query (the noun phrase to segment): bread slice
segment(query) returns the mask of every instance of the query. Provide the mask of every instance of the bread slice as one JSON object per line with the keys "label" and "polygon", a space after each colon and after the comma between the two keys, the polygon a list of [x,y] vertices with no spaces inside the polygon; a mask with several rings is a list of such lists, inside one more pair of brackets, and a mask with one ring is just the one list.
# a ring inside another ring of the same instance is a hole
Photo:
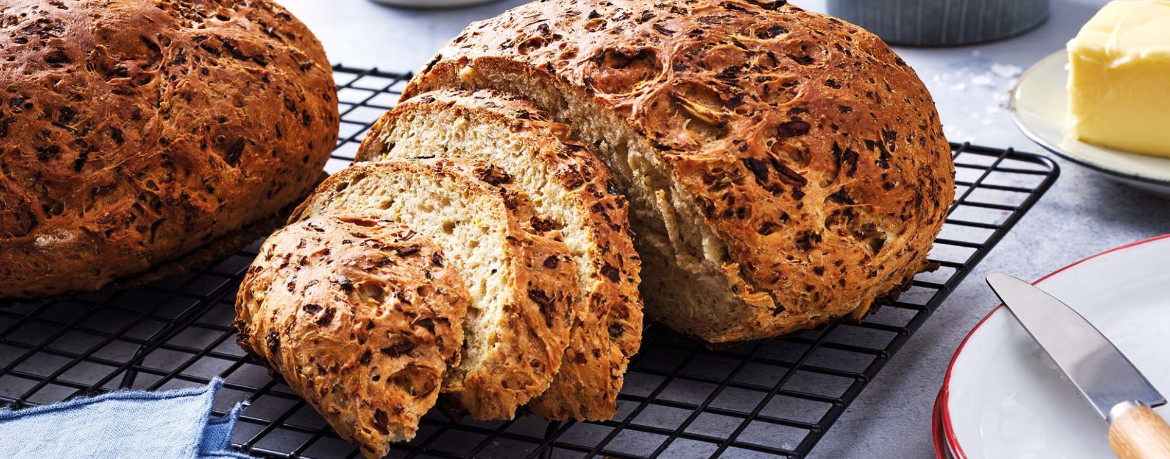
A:
{"label": "bread slice", "polygon": [[516,187],[511,177],[498,168],[486,163],[464,160],[433,159],[355,164],[331,176],[292,214],[290,222],[332,211],[368,213],[400,222],[433,239],[461,273],[472,299],[464,324],[466,338],[460,366],[450,372],[443,386],[457,406],[465,407],[475,419],[512,419],[516,409],[547,389],[560,365],[568,340],[571,306],[578,296],[575,268],[564,243],[553,238],[560,235],[535,229],[547,227],[547,222],[535,219],[530,198]]}
{"label": "bread slice", "polygon": [[241,285],[236,304],[239,345],[284,378],[289,386],[315,408],[342,437],[357,444],[368,458],[385,457],[390,443],[412,439],[417,431],[419,420],[435,403],[448,368],[458,366],[463,338],[462,321],[471,298],[458,273],[429,239],[393,221],[342,214],[323,214],[290,225],[268,237]]}
{"label": "bread slice", "polygon": [[647,315],[679,331],[716,343],[764,338],[815,326],[841,316],[861,317],[877,299],[897,292],[930,263],[926,259],[954,196],[954,167],[931,96],[911,68],[876,36],[834,18],[771,0],[705,0],[653,2],[629,0],[551,0],[524,4],[491,19],[474,23],[447,44],[404,90],[403,100],[441,88],[492,89],[520,94],[571,127],[573,138],[590,146],[615,176],[616,187],[630,199],[630,217],[642,263],[642,289]]}
{"label": "bread slice", "polygon": [[358,161],[431,156],[468,158],[487,161],[505,170],[533,199],[536,212],[560,230],[576,264],[580,292],[584,300],[578,303],[562,365],[549,389],[527,405],[537,415],[552,419],[611,419],[615,413],[617,395],[630,357],[638,351],[642,329],[642,302],[638,292],[640,261],[634,249],[627,216],[627,200],[613,192],[609,171],[586,147],[568,139],[569,127],[557,122],[528,101],[511,94],[485,90],[473,92],[446,90],[421,95],[401,104],[381,118],[366,136],[357,154]]}

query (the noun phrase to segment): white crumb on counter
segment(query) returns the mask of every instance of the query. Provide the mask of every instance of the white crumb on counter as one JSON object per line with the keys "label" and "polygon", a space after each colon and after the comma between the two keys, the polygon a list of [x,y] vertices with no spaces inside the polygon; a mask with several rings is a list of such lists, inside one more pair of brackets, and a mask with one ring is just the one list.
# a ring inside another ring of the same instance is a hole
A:
{"label": "white crumb on counter", "polygon": [[996,63],[991,66],[992,73],[1004,78],[1014,78],[1019,76],[1022,72],[1022,68],[1014,65]]}

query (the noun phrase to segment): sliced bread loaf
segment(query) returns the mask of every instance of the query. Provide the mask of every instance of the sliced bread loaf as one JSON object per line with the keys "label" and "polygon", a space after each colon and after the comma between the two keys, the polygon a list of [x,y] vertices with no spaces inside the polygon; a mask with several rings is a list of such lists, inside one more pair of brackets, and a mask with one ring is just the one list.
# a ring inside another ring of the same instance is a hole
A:
{"label": "sliced bread loaf", "polygon": [[626,200],[612,191],[609,170],[585,147],[568,139],[569,129],[528,101],[511,94],[485,90],[473,92],[446,90],[421,95],[401,104],[381,118],[366,137],[357,155],[358,161],[404,158],[419,156],[460,157],[487,161],[505,170],[532,198],[538,215],[547,219],[561,232],[575,262],[582,300],[576,311],[562,365],[549,389],[527,405],[535,414],[552,419],[610,419],[615,413],[617,395],[630,357],[638,351],[642,329],[642,304],[638,291],[640,261],[634,249],[628,221]]}
{"label": "sliced bread loaf", "polygon": [[342,437],[357,444],[368,458],[386,456],[390,443],[414,438],[420,417],[434,405],[448,368],[459,365],[463,334],[462,323],[470,298],[461,277],[429,239],[393,221],[327,213],[304,220],[276,232],[266,240],[239,290],[236,307],[239,345],[284,378],[290,387],[315,408]]}
{"label": "sliced bread loaf", "polygon": [[455,404],[467,409],[476,419],[511,419],[516,409],[547,389],[560,365],[568,339],[571,307],[578,297],[576,273],[567,248],[555,231],[544,232],[549,222],[535,219],[530,198],[516,187],[511,177],[502,170],[487,163],[462,160],[435,159],[354,164],[329,178],[294,212],[290,222],[333,211],[367,213],[398,221],[431,238],[448,255],[448,259],[461,273],[472,300],[464,322],[465,338],[461,365],[450,372],[443,386]]}
{"label": "sliced bread loaf", "polygon": [[931,96],[910,67],[874,35],[836,19],[772,0],[705,0],[654,2],[627,0],[554,0],[529,3],[472,25],[446,45],[404,90],[404,100],[439,88],[494,89],[522,94],[572,128],[572,137],[590,146],[614,173],[616,186],[628,196],[643,270],[642,290],[648,315],[681,332],[720,342],[765,338],[816,325],[844,315],[860,316],[879,298],[900,292],[915,274],[928,267],[927,256],[954,196],[953,164]]}

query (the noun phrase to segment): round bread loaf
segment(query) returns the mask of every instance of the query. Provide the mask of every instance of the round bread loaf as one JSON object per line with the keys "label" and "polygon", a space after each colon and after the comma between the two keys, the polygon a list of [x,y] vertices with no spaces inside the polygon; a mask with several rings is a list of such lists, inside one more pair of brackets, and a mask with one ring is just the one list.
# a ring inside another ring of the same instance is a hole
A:
{"label": "round bread loaf", "polygon": [[276,221],[272,217],[307,194],[318,179],[339,132],[336,91],[323,49],[306,27],[278,5],[266,0],[185,2],[138,0],[111,2],[54,2],[18,0],[5,2],[0,22],[0,187],[0,297],[31,297],[97,289],[122,279],[148,274],[154,268],[200,251],[232,252],[256,237],[238,237],[241,232],[266,233]]}
{"label": "round bread loaf", "polygon": [[389,443],[413,439],[420,419],[435,403],[448,368],[458,366],[463,338],[462,322],[470,297],[461,277],[430,239],[392,221],[341,214],[328,214],[297,222],[274,233],[265,242],[241,285],[236,304],[236,324],[239,345],[282,376],[291,388],[307,400],[343,438],[357,443],[367,457],[380,458],[388,453]]}
{"label": "round bread loaf", "polygon": [[574,140],[589,145],[611,169],[619,189],[630,199],[630,216],[643,264],[642,289],[648,315],[678,331],[715,342],[765,338],[816,325],[843,315],[861,316],[879,298],[900,292],[928,263],[926,258],[954,196],[953,163],[932,99],[912,69],[875,36],[848,23],[771,0],[699,0],[660,2],[625,0],[554,0],[527,4],[471,26],[445,46],[408,86],[402,99],[442,88],[493,89],[521,94],[570,126]]}

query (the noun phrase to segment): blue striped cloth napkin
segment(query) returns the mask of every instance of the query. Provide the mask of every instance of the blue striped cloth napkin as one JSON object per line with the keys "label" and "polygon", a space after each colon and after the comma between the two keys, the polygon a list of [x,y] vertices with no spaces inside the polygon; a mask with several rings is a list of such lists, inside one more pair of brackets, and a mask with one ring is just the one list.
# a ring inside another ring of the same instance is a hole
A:
{"label": "blue striped cloth napkin", "polygon": [[90,398],[81,398],[55,404],[13,411],[7,410],[0,411],[0,458],[123,458],[138,457],[163,458],[250,458],[250,456],[233,450],[230,443],[231,435],[243,406],[239,403],[225,416],[215,416],[212,412],[214,396],[224,382],[218,377],[207,386],[159,392],[121,390]]}

